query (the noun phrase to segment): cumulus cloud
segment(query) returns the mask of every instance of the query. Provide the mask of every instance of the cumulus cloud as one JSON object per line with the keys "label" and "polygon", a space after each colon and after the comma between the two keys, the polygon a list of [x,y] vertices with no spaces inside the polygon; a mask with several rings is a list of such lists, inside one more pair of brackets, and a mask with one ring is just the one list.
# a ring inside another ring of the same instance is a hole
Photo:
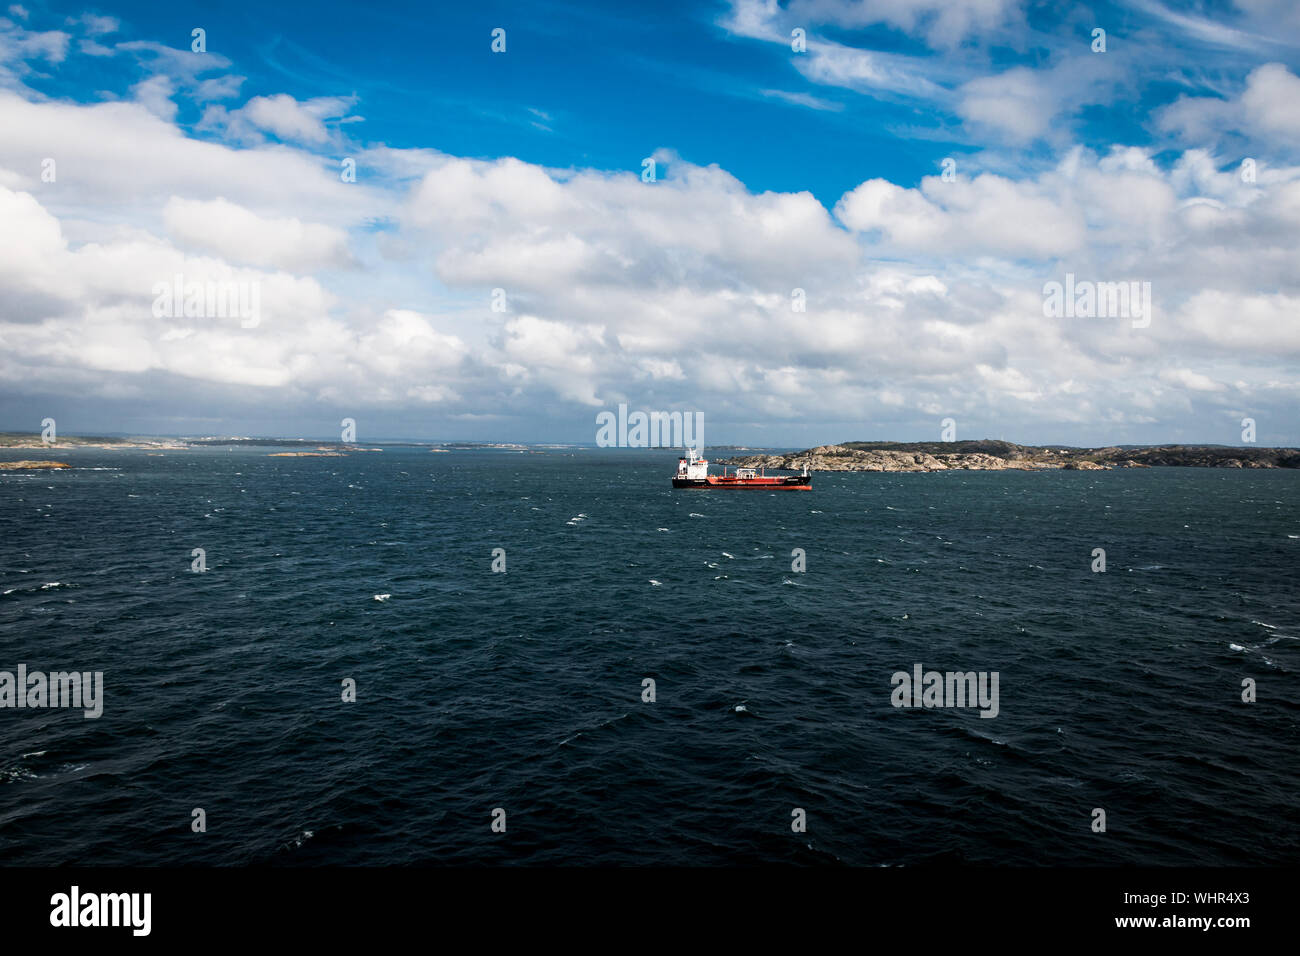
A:
{"label": "cumulus cloud", "polygon": [[[7,223],[0,255],[6,261],[0,276],[7,297],[33,305],[27,314],[7,310],[0,322],[0,335],[23,343],[5,362],[7,377],[12,382],[60,381],[69,368],[106,373],[137,373],[159,369],[227,384],[275,386],[291,381],[288,354],[302,347],[294,330],[323,321],[332,301],[315,280],[234,268],[219,260],[189,257],[163,241],[147,235],[123,233],[110,241],[71,247],[56,220],[31,195],[0,188],[0,221]],[[258,285],[262,310],[282,333],[255,338],[234,319],[156,316],[157,285],[171,282],[176,275],[191,283],[234,282]]]}
{"label": "cumulus cloud", "polygon": [[1067,254],[1084,246],[1087,232],[1084,211],[1061,190],[1030,183],[1012,181],[992,174],[981,174],[971,181],[944,182],[940,177],[926,177],[919,189],[906,189],[882,179],[868,180],[844,196],[836,207],[836,216],[856,232],[880,232],[884,247],[898,251],[931,255],[954,254],[1047,258]]}
{"label": "cumulus cloud", "polygon": [[163,208],[163,217],[168,232],[182,244],[218,255],[227,260],[265,267],[298,271],[347,266],[351,263],[345,232],[339,228],[313,223],[305,223],[296,218],[280,219],[263,217],[250,210],[221,198],[204,201],[171,197]]}
{"label": "cumulus cloud", "polygon": [[490,162],[447,158],[414,187],[403,217],[410,227],[427,232],[439,250],[439,274],[450,283],[499,285],[528,293],[564,293],[579,314],[589,314],[593,303],[583,301],[583,291],[596,286],[629,287],[750,289],[779,283],[793,287],[851,265],[857,252],[850,238],[837,229],[823,206],[809,193],[752,193],[722,169],[674,162],[671,177],[649,185],[634,174],[579,171],[561,179],[536,166],[509,159]]}
{"label": "cumulus cloud", "polygon": [[1048,134],[1055,120],[1074,116],[1082,106],[1110,102],[1125,75],[1118,59],[1086,53],[1060,57],[1051,65],[1036,68],[1014,67],[999,73],[977,77],[962,84],[957,91],[957,113],[977,132],[995,134],[1000,141],[1015,145],[1024,144]]}
{"label": "cumulus cloud", "polygon": [[[356,102],[356,97],[320,97],[301,102],[286,94],[253,97],[241,108],[229,112],[223,107],[210,107],[203,119],[204,128],[222,128],[233,138],[243,140],[259,140],[268,133],[283,141],[313,146],[323,145],[330,140],[331,132],[328,122],[343,120]],[[218,90],[208,87],[210,94],[225,93],[224,89]],[[347,117],[354,121],[360,117]]]}
{"label": "cumulus cloud", "polygon": [[1228,134],[1236,134],[1261,145],[1280,147],[1293,155],[1300,147],[1300,112],[1296,106],[1300,99],[1300,79],[1280,63],[1267,63],[1252,70],[1246,78],[1244,86],[1237,96],[1229,98],[1198,96],[1184,96],[1159,111],[1156,118],[1158,128],[1177,136],[1184,142],[1200,144],[1219,141]]}
{"label": "cumulus cloud", "polygon": [[40,168],[32,157],[53,157],[64,172],[56,189],[45,188],[49,203],[75,218],[140,217],[174,197],[212,199],[224,196],[268,216],[298,215],[309,209],[311,218],[333,224],[386,211],[383,201],[363,184],[341,184],[337,158],[326,162],[307,152],[274,146],[238,150],[190,137],[170,121],[131,101],[81,104],[58,101],[32,101],[14,92],[0,90],[0,168],[10,169],[23,189],[41,189]]}
{"label": "cumulus cloud", "polygon": [[997,75],[975,79],[965,85],[959,110],[968,121],[1004,132],[1015,142],[1026,142],[1045,132],[1058,107],[1050,98],[1042,95],[1035,71],[1024,68],[1016,68]]}

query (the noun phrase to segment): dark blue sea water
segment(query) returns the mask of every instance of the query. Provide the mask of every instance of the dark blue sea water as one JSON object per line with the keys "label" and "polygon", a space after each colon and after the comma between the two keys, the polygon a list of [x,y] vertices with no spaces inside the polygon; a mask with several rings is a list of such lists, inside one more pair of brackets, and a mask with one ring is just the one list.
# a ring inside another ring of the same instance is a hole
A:
{"label": "dark blue sea water", "polygon": [[[1089,472],[817,475],[812,493],[671,491],[672,451],[386,451],[339,458],[272,458],[262,449],[59,451],[74,471],[0,475],[0,669],[104,671],[104,716],[94,721],[70,710],[0,710],[0,859],[5,864],[855,864],[1293,864],[1300,861],[1300,681],[1300,472],[1177,469]],[[920,662],[926,669],[999,672],[999,712],[891,707],[891,676]],[[807,833],[791,832],[792,809],[807,811]],[[206,810],[207,833],[191,832],[192,809]],[[493,548],[505,548],[507,573],[491,572]],[[1243,678],[1257,681],[1258,702],[1241,701]],[[1105,548],[1107,572],[1091,572],[1093,548]],[[195,547],[206,549],[207,572],[190,571]],[[1107,832],[1092,832],[1093,808],[1106,810]],[[341,701],[344,678],[356,680],[357,702]],[[506,833],[489,828],[496,807],[506,810]],[[806,551],[806,572],[791,571],[794,548]],[[645,677],[656,681],[656,701],[641,701]]]}

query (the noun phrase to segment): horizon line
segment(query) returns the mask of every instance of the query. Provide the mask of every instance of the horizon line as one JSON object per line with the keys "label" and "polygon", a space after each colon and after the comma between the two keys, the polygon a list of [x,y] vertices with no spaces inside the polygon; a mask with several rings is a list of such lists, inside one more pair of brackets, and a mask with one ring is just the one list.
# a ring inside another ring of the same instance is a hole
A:
{"label": "horizon line", "polygon": [[[429,446],[452,445],[514,445],[528,447],[567,446],[583,448],[614,448],[618,450],[686,450],[686,445],[629,446],[603,446],[594,441],[552,440],[468,439],[441,439],[386,437],[347,442],[336,438],[320,438],[308,436],[209,434],[121,433],[78,433],[66,435],[66,439],[161,440],[219,442],[223,440],[233,442],[256,441],[267,442],[306,443],[343,446],[387,445],[412,445]],[[808,450],[818,447],[849,444],[958,445],[975,442],[1001,442],[1028,448],[1052,448],[1092,449],[1113,447],[1150,448],[1173,446],[1196,447],[1291,449],[1289,445],[1265,445],[1254,442],[1236,444],[1198,441],[1171,441],[1147,443],[1110,443],[1098,445],[1077,445],[1061,442],[1026,444],[1008,439],[987,437],[954,440],[850,439],[832,442],[821,442],[806,446]],[[723,442],[704,446],[715,448],[777,449],[796,446],[788,444],[763,444]],[[20,437],[40,440],[40,431],[14,431],[0,430],[0,438]],[[61,443],[57,440],[45,447],[59,447]],[[14,446],[0,445],[0,450]]]}

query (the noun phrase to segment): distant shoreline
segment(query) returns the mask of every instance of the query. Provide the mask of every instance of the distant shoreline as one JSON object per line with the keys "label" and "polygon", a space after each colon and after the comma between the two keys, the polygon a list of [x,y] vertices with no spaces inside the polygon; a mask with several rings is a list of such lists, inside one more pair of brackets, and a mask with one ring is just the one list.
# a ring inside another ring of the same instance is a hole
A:
{"label": "distant shoreline", "polygon": [[960,470],[1103,470],[1170,466],[1251,469],[1300,468],[1300,449],[1248,446],[1192,445],[1110,446],[1076,449],[1068,446],[1024,446],[999,440],[988,439],[971,441],[903,443],[887,442],[850,442],[781,455],[758,455],[729,458],[719,464],[793,471],[807,466],[810,471],[925,472]]}
{"label": "distant shoreline", "polygon": [[518,449],[537,448],[569,448],[581,446],[556,443],[525,444],[504,442],[433,441],[385,441],[347,442],[306,438],[269,438],[206,436],[184,437],[149,437],[59,436],[57,441],[47,444],[36,433],[0,433],[0,450],[32,450],[63,451],[81,448],[118,449],[179,450],[207,447],[300,448],[304,457],[314,452],[346,452],[379,451],[385,448],[426,448],[439,451],[480,448]]}
{"label": "distant shoreline", "polygon": [[[992,439],[943,442],[853,441],[792,452],[735,445],[706,448],[714,453],[751,451],[755,454],[712,459],[716,464],[798,471],[806,465],[814,472],[928,472],[958,470],[1102,470],[1169,466],[1259,469],[1300,468],[1300,449],[1284,447],[1173,444],[1078,447],[1063,445],[1028,446]],[[421,449],[433,452],[499,450],[539,453],[543,451],[600,451],[589,444],[446,441],[375,441],[363,443],[299,438],[260,438],[209,436],[180,438],[65,436],[48,445],[35,433],[0,433],[0,451],[64,453],[81,449],[175,451],[220,447],[266,449],[269,457],[333,457],[392,449]],[[616,449],[668,453],[681,450],[668,448]]]}

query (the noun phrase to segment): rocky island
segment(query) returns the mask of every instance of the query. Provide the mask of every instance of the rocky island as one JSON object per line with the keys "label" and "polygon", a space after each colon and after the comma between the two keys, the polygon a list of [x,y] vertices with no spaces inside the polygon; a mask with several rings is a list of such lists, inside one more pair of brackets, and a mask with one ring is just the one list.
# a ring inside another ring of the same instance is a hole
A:
{"label": "rocky island", "polygon": [[22,471],[28,468],[72,468],[68,462],[34,462],[34,460],[24,459],[19,462],[0,462],[0,471]]}
{"label": "rocky island", "polygon": [[1164,466],[1244,468],[1300,468],[1300,450],[1292,448],[1272,448],[1205,445],[1121,446],[1078,448],[1063,446],[1025,446],[1000,440],[986,439],[966,441],[902,443],[894,442],[854,442],[820,446],[800,452],[733,457],[717,463],[745,467],[794,470],[807,466],[810,471],[926,472],[953,470],[1100,470]]}
{"label": "rocky island", "polygon": [[102,449],[180,449],[185,447],[184,441],[176,439],[162,439],[107,437],[60,436],[54,441],[45,441],[38,432],[0,432],[0,448],[11,449],[38,449],[42,450],[79,448]]}

